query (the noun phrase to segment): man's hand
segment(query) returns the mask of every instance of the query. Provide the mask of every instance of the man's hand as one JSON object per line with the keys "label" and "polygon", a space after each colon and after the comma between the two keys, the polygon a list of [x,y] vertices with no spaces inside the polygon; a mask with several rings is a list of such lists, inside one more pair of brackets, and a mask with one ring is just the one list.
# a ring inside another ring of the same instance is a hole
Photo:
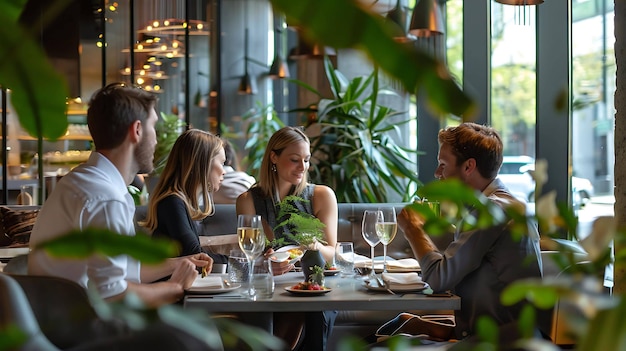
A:
{"label": "man's hand", "polygon": [[204,253],[197,254],[181,257],[176,259],[174,270],[170,279],[170,281],[180,283],[184,289],[188,289],[192,285],[198,274],[197,267],[201,267],[203,271],[210,272],[212,268],[213,260],[211,257]]}
{"label": "man's hand", "polygon": [[405,234],[406,237],[408,233],[411,234],[416,231],[423,232],[423,226],[425,222],[424,218],[417,212],[405,208],[397,215],[397,222],[398,226]]}
{"label": "man's hand", "polygon": [[437,248],[424,231],[423,226],[425,222],[424,218],[418,212],[405,208],[397,215],[397,222],[398,226],[404,233],[406,239],[410,245],[416,258],[424,257],[427,253],[438,250]]}
{"label": "man's hand", "polygon": [[179,284],[184,290],[190,288],[193,283],[198,276],[198,272],[195,265],[190,259],[182,258],[177,261],[173,272],[169,280],[171,282]]}

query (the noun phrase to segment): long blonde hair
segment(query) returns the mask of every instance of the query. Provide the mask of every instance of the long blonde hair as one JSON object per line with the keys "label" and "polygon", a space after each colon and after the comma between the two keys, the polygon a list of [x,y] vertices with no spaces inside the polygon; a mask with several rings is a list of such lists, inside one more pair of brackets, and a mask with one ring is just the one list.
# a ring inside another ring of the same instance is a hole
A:
{"label": "long blonde hair", "polygon": [[[259,180],[256,186],[260,188],[265,196],[273,198],[278,188],[278,173],[272,169],[271,154],[273,152],[279,157],[284,149],[292,144],[304,141],[310,146],[310,142],[308,138],[299,127],[286,126],[275,132],[270,139],[266,147],[260,170]],[[290,195],[300,195],[304,190],[308,183],[308,172],[305,172],[302,180],[293,190]],[[280,199],[274,199],[277,201]]]}
{"label": "long blonde hair", "polygon": [[[159,202],[166,197],[174,195],[183,200],[192,220],[201,220],[212,214],[214,210],[214,206],[211,194],[213,190],[209,180],[214,157],[218,155],[223,146],[223,141],[218,137],[205,131],[194,129],[190,129],[181,134],[177,139],[170,152],[167,163],[153,192],[151,193],[146,220],[139,223],[152,232],[158,227],[157,209]],[[204,209],[200,208],[198,193],[199,188],[204,204]]]}

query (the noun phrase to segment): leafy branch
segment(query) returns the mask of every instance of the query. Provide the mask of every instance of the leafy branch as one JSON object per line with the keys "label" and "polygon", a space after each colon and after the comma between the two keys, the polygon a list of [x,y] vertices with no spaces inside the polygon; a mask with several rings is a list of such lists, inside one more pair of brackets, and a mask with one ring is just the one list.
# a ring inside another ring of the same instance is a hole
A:
{"label": "leafy branch", "polygon": [[285,228],[284,234],[290,239],[305,247],[310,247],[317,242],[327,244],[323,237],[323,229],[327,226],[316,217],[299,209],[295,203],[306,203],[310,201],[294,195],[289,195],[277,204],[277,218],[280,220],[284,218],[274,229],[275,231],[281,227]]}

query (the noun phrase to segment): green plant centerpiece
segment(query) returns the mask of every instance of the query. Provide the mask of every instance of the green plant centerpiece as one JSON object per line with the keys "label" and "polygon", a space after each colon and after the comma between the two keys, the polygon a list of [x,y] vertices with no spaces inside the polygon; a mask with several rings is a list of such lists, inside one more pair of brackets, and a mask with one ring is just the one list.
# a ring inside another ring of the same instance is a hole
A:
{"label": "green plant centerpiece", "polygon": [[275,233],[283,232],[284,236],[278,239],[275,238],[270,244],[274,247],[282,246],[287,242],[297,243],[304,250],[304,254],[300,261],[305,280],[310,280],[315,270],[316,265],[322,270],[326,263],[325,260],[319,251],[315,247],[316,243],[327,244],[323,237],[325,224],[316,217],[300,209],[297,205],[309,202],[309,201],[298,196],[292,195],[288,195],[276,205],[277,211],[278,224],[273,228]]}

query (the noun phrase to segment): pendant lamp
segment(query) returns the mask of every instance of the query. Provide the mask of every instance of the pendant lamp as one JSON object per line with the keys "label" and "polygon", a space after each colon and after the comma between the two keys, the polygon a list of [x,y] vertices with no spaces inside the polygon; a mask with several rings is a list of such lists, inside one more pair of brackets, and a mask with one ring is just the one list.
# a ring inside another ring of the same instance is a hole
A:
{"label": "pendant lamp", "polygon": [[545,1],[543,0],[495,0],[496,2],[507,5],[523,6],[530,5],[537,5],[541,4]]}
{"label": "pendant lamp", "polygon": [[403,43],[414,41],[414,35],[407,36],[408,17],[407,8],[402,4],[402,0],[397,0],[396,6],[392,10],[387,13],[386,18],[394,28],[394,40],[398,42]]}
{"label": "pendant lamp", "polygon": [[415,6],[413,12],[409,29],[409,33],[417,37],[430,37],[443,35],[445,32],[443,17],[440,5],[437,0],[419,0]]}
{"label": "pendant lamp", "polygon": [[248,29],[246,27],[244,37],[244,75],[241,79],[238,89],[238,93],[242,95],[252,95],[257,93],[255,85],[249,74],[248,67]]}
{"label": "pendant lamp", "polygon": [[530,21],[531,17],[529,10],[528,12],[526,6],[538,5],[543,3],[545,0],[494,0],[498,3],[505,5],[510,5],[518,7],[515,17],[515,23],[520,24],[527,25],[527,20]]}
{"label": "pendant lamp", "polygon": [[278,79],[287,78],[290,76],[289,71],[287,64],[283,58],[283,52],[286,45],[286,37],[285,33],[286,27],[284,16],[280,16],[280,27],[275,30],[278,34],[278,39],[280,39],[276,41],[276,55],[270,69],[268,76],[273,79]]}

